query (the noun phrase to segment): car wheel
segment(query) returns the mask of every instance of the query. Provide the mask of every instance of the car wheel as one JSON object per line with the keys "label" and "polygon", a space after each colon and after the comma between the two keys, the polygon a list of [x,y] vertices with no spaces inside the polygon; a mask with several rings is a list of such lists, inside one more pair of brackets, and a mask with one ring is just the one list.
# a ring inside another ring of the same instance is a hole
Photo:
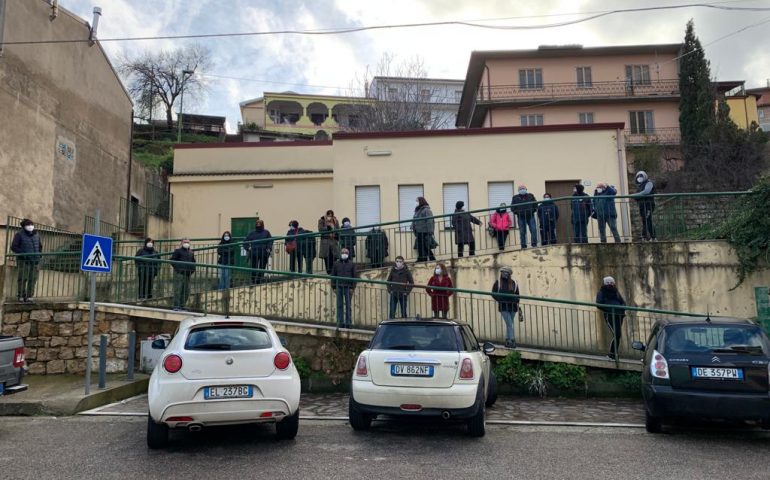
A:
{"label": "car wheel", "polygon": [[467,423],[468,431],[469,435],[473,437],[483,437],[485,434],[485,408],[483,402],[479,407],[477,412],[474,416],[469,419]]}
{"label": "car wheel", "polygon": [[166,447],[168,443],[169,429],[166,424],[157,424],[148,413],[147,440],[147,444],[150,449],[158,449]]}
{"label": "car wheel", "polygon": [[770,430],[770,419],[765,420],[761,421],[760,426],[762,429],[766,430]]}
{"label": "car wheel", "polygon": [[645,428],[648,433],[662,433],[662,418],[651,415],[646,409],[645,411]]}
{"label": "car wheel", "polygon": [[497,393],[497,383],[495,374],[492,372],[490,372],[490,377],[486,401],[485,406],[489,407],[493,406],[496,402],[498,394]]}
{"label": "car wheel", "polygon": [[366,430],[370,428],[373,418],[372,416],[363,413],[359,411],[351,397],[349,401],[349,422],[351,426],[354,430],[359,431]]}
{"label": "car wheel", "polygon": [[285,418],[276,424],[276,436],[278,440],[290,440],[295,438],[298,432],[299,420],[299,407],[294,414]]}

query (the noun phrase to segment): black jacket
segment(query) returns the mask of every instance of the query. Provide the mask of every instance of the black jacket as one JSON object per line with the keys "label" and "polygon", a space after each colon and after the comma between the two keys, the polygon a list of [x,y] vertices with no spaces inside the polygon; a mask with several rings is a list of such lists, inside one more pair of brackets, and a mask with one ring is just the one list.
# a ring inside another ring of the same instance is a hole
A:
{"label": "black jacket", "polygon": [[355,229],[351,228],[344,228],[339,233],[339,241],[340,249],[345,248],[349,250],[350,254],[350,258],[355,258],[356,242],[356,234]]}
{"label": "black jacket", "polygon": [[195,264],[196,260],[193,251],[190,249],[185,249],[180,247],[173,252],[170,258],[171,261],[188,262],[188,264],[172,264],[175,273],[183,274],[189,276],[195,272],[196,268]]}
{"label": "black jacket", "polygon": [[571,206],[572,211],[571,220],[573,224],[577,224],[588,223],[592,209],[592,204],[591,197],[583,192],[579,192],[572,195]]}
{"label": "black jacket", "polygon": [[261,230],[255,230],[249,233],[245,240],[244,246],[249,252],[251,257],[255,257],[264,254],[270,254],[272,251],[273,242],[270,232],[266,228]]}
{"label": "black jacket", "polygon": [[233,241],[231,236],[230,240],[226,241],[222,239],[217,249],[218,258],[217,263],[220,265],[234,266],[236,262],[236,258],[239,248],[237,245],[233,245]]}
{"label": "black jacket", "polygon": [[511,202],[511,212],[520,218],[529,219],[531,218],[537,209],[536,199],[533,194],[527,192],[526,194],[513,196]]}
{"label": "black jacket", "polygon": [[[607,285],[603,285],[596,297],[596,304],[612,305],[616,305],[620,307],[627,305],[616,287],[611,287]],[[598,307],[604,314],[606,320],[611,321],[615,316],[615,320],[622,320],[625,315],[625,308],[609,307]]]}
{"label": "black jacket", "polygon": [[[37,231],[30,233],[25,230],[23,230],[16,233],[12,241],[11,248],[12,253],[21,254],[42,253],[42,243],[39,235]],[[19,262],[39,263],[41,256],[39,255],[24,255],[23,257],[18,257]]]}
{"label": "black jacket", "polygon": [[[337,260],[334,264],[332,268],[331,276],[336,277],[358,278],[355,263],[349,259],[347,260]],[[332,288],[343,287],[355,288],[357,283],[352,281],[338,280],[332,279]]]}
{"label": "black jacket", "polygon": [[386,281],[402,284],[403,285],[387,285],[387,291],[393,293],[405,293],[407,294],[411,292],[414,286],[414,282],[412,274],[406,265],[402,269],[392,268],[388,276]]}
{"label": "black jacket", "polygon": [[461,210],[455,212],[451,218],[451,225],[455,231],[455,244],[466,244],[474,242],[473,228],[471,224],[480,225],[483,223],[474,216],[467,212]]}
{"label": "black jacket", "polygon": [[153,248],[148,248],[145,246],[138,250],[135,255],[135,264],[140,275],[142,274],[156,276],[159,272],[161,264],[158,262],[146,261],[151,258],[154,259],[160,258],[158,252]]}
{"label": "black jacket", "polygon": [[541,227],[550,226],[555,225],[559,217],[559,208],[554,201],[545,201],[538,205],[537,213],[538,219],[540,223]]}
{"label": "black jacket", "polygon": [[389,255],[389,242],[386,234],[382,230],[374,229],[366,235],[365,245],[367,257],[374,261],[376,260],[380,261]]}
{"label": "black jacket", "polygon": [[517,295],[519,294],[519,288],[517,283],[512,279],[510,279],[510,285],[501,285],[500,279],[495,282],[492,288],[493,295],[491,296],[498,302],[498,308],[500,312],[517,312],[519,307],[520,300],[516,297],[515,299],[501,295],[499,293]]}
{"label": "black jacket", "polygon": [[316,236],[310,235],[314,232],[307,230],[301,228],[299,235],[296,240],[297,244],[297,252],[302,256],[308,258],[314,258],[317,254],[317,243]]}

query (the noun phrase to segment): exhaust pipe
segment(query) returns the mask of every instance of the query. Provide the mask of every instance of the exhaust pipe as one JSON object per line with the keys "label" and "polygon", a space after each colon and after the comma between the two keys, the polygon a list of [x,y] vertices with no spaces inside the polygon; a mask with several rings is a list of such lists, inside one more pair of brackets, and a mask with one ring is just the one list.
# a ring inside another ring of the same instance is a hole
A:
{"label": "exhaust pipe", "polygon": [[188,431],[191,432],[199,432],[202,430],[202,426],[199,424],[192,424],[188,426]]}
{"label": "exhaust pipe", "polygon": [[451,416],[451,414],[450,412],[445,410],[441,414],[442,419],[445,420],[449,420]]}

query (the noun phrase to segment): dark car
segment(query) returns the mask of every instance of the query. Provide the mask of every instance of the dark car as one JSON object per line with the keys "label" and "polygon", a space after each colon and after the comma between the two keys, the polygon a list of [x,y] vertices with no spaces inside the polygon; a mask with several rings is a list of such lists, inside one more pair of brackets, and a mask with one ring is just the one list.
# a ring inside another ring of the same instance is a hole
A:
{"label": "dark car", "polygon": [[634,348],[646,352],[643,361],[642,387],[646,410],[646,430],[652,433],[660,432],[663,424],[675,419],[690,418],[759,422],[763,428],[770,429],[770,393],[768,383],[770,364],[770,340],[763,330],[750,320],[723,317],[699,318],[674,317],[655,322],[647,345],[634,341]]}

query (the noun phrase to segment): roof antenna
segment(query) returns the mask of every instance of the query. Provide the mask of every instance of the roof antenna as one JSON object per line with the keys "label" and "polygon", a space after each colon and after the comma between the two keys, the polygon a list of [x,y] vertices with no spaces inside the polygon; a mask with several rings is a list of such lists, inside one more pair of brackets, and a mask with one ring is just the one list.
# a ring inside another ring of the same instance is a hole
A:
{"label": "roof antenna", "polygon": [[707,316],[705,320],[706,322],[710,323],[712,321],[710,317],[710,306],[707,306]]}

